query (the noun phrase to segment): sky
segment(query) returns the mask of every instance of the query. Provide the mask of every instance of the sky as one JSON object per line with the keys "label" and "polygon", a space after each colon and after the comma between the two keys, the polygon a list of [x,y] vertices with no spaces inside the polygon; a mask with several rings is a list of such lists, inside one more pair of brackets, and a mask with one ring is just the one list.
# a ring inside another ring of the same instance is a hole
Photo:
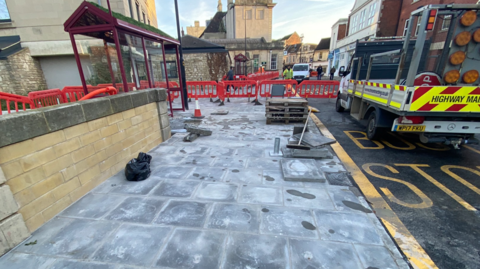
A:
{"label": "sky", "polygon": [[[273,10],[273,28],[272,39],[279,39],[296,31],[299,35],[304,34],[304,43],[311,43],[318,44],[321,38],[330,37],[332,25],[341,18],[347,18],[348,15],[354,4],[355,0],[273,0],[277,4]],[[205,21],[214,16],[217,11],[217,6],[218,0],[178,0],[180,23],[186,33],[186,26],[193,26],[195,20],[200,21],[200,26],[205,26]],[[156,0],[157,17],[159,29],[174,37],[177,37],[174,0]],[[227,0],[222,0],[223,11],[226,11],[227,5]]]}

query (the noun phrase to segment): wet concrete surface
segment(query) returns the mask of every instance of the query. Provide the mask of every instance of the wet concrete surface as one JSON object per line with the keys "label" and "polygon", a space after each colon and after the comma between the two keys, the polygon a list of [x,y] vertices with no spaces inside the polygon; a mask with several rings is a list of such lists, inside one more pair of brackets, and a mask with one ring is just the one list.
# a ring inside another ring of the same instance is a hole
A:
{"label": "wet concrete surface", "polygon": [[[350,188],[345,179],[345,170],[338,158],[311,161],[314,166],[327,178],[316,182],[289,182],[284,180],[279,158],[270,158],[268,152],[273,149],[274,137],[280,137],[284,146],[295,125],[265,125],[264,106],[255,106],[242,99],[234,99],[220,110],[229,109],[228,115],[209,115],[220,108],[206,100],[200,101],[205,118],[199,126],[213,129],[213,136],[200,137],[192,143],[183,142],[179,133],[148,153],[153,156],[151,177],[141,182],[126,182],[122,171],[102,184],[35,232],[28,241],[38,240],[36,245],[21,245],[0,259],[0,268],[130,268],[234,268],[408,268],[402,257],[363,197]],[[174,129],[183,128],[182,115],[177,115],[171,122]],[[308,125],[311,132],[318,134],[315,125]]]}
{"label": "wet concrete surface", "polygon": [[[310,105],[320,110],[316,115],[333,135],[394,211],[406,227],[440,269],[449,269],[453,268],[466,269],[480,268],[480,213],[480,202],[478,188],[480,188],[480,145],[470,145],[459,150],[439,144],[421,144],[417,135],[400,136],[388,133],[375,143],[364,139],[365,123],[356,121],[346,112],[341,113],[335,112],[335,100],[310,100]],[[352,200],[339,197],[340,193],[329,192],[337,202],[334,206],[341,211],[365,211],[361,208],[351,204]],[[452,192],[448,194],[431,181],[407,165],[422,165],[419,169]],[[472,207],[468,209],[452,197],[455,195]],[[460,177],[468,183],[466,185],[451,175]],[[374,268],[387,268],[379,262]],[[416,187],[419,191],[414,191],[407,184]],[[370,166],[370,170],[365,170],[365,165]],[[360,255],[362,261],[369,261]],[[367,253],[371,250],[365,250],[361,253]],[[453,173],[449,174],[447,168]],[[423,194],[423,200],[419,194]]]}

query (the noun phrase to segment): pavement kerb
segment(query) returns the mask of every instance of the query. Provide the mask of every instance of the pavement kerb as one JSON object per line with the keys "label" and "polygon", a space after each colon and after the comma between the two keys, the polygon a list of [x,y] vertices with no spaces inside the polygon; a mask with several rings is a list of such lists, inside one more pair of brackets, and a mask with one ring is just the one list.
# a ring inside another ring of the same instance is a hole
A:
{"label": "pavement kerb", "polygon": [[[438,269],[438,268],[414,237],[408,230],[388,204],[361,170],[354,162],[339,143],[331,144],[332,148],[363,193],[366,199],[371,205],[375,211],[376,215],[380,218],[382,222],[399,247],[410,262],[413,268],[424,269]],[[333,139],[336,139],[334,137],[316,115],[312,114],[310,116],[321,132],[326,137]]]}

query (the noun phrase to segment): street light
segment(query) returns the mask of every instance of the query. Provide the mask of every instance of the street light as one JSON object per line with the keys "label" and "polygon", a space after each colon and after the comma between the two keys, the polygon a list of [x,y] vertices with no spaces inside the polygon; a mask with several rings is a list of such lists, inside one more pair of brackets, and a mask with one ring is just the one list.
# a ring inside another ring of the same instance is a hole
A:
{"label": "street light", "polygon": [[185,109],[189,110],[188,103],[188,97],[186,84],[185,67],[184,62],[182,45],[182,41],[180,33],[180,27],[179,18],[178,5],[177,0],[174,0],[176,16],[177,31],[178,39],[180,43],[179,47],[180,63],[182,84],[182,90],[183,94],[182,95],[184,100],[185,108]]}

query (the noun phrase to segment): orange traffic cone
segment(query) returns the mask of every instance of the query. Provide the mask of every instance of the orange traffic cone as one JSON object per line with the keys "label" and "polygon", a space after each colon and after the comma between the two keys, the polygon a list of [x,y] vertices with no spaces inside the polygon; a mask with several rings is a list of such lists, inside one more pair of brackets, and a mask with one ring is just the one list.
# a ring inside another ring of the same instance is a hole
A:
{"label": "orange traffic cone", "polygon": [[204,116],[202,116],[198,101],[198,98],[196,98],[195,101],[196,107],[194,113],[194,118],[204,118]]}

